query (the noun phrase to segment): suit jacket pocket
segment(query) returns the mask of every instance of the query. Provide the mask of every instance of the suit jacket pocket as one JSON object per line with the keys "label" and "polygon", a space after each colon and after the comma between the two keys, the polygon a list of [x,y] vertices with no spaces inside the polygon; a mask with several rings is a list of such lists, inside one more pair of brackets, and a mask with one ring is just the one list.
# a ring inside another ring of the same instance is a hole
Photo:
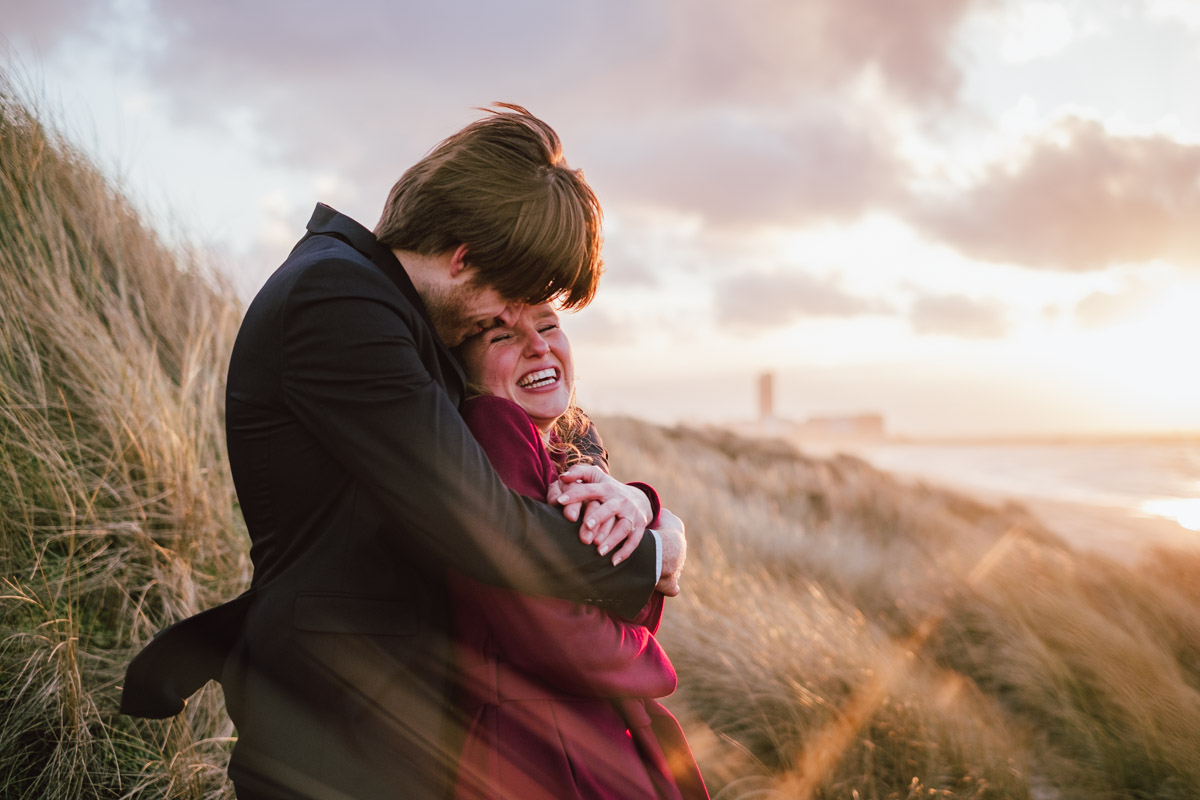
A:
{"label": "suit jacket pocket", "polygon": [[349,595],[314,592],[298,592],[293,607],[293,626],[298,630],[323,633],[334,633],[379,636],[414,636],[420,631],[416,604],[408,600],[390,598],[386,599]]}

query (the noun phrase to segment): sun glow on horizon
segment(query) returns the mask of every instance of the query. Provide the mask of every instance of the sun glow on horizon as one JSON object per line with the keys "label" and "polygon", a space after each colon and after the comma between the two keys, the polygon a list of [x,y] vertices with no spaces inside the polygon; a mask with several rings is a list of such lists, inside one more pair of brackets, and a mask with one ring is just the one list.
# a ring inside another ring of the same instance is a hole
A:
{"label": "sun glow on horizon", "polygon": [[[790,26],[808,18],[768,3],[767,26],[746,26],[729,43],[756,55],[719,63],[702,25],[679,27],[668,50],[650,44],[663,19],[636,4],[606,9],[616,23],[562,31],[580,42],[559,55],[578,83],[544,80],[544,55],[494,60],[486,46],[466,48],[458,71],[399,86],[385,77],[415,70],[422,48],[332,48],[327,56],[338,68],[314,70],[228,31],[205,4],[117,3],[112,20],[86,28],[45,4],[25,4],[5,29],[15,51],[38,65],[69,132],[167,233],[189,237],[228,269],[246,302],[297,240],[314,202],[327,202],[370,227],[393,180],[432,144],[475,116],[471,110],[499,96],[520,102],[557,128],[572,166],[583,168],[605,208],[605,278],[593,307],[567,321],[588,386],[611,410],[660,419],[722,420],[753,415],[753,376],[773,370],[792,391],[794,414],[881,410],[897,431],[931,434],[1200,430],[1200,375],[1190,351],[1200,335],[1195,216],[1200,110],[1180,76],[1200,71],[1200,4],[1187,0],[943,4],[923,15],[886,14],[886,36],[855,21],[867,2],[813,4],[841,34],[797,50]],[[268,20],[258,5],[245,16],[285,36],[306,36],[311,21],[302,15]],[[495,32],[464,26],[463,35],[474,44],[491,43]],[[586,54],[621,52],[618,70]],[[400,6],[378,5],[383,18],[406,18]]]}
{"label": "sun glow on horizon", "polygon": [[1173,520],[1183,527],[1193,531],[1200,532],[1200,498],[1158,498],[1143,502],[1140,506],[1141,511],[1151,516]]}

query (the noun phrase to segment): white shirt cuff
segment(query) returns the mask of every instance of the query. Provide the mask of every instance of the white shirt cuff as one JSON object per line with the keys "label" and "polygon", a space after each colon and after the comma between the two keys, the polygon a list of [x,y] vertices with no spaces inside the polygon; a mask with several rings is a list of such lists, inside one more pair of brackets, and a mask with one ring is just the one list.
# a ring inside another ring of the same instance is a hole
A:
{"label": "white shirt cuff", "polygon": [[647,529],[647,532],[651,534],[654,538],[656,550],[655,573],[655,584],[660,579],[662,574],[663,548],[660,535],[656,530]]}

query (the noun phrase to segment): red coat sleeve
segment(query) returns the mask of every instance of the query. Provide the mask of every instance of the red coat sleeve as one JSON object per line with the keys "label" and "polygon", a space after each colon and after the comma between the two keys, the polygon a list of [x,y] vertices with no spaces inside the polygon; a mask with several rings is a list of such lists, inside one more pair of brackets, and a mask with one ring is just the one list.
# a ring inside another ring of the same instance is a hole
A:
{"label": "red coat sleeve", "polygon": [[[648,626],[656,627],[663,599],[659,593],[639,617],[643,624],[622,620],[589,605],[523,594],[466,579],[455,581],[459,591],[455,602],[466,603],[484,618],[499,658],[529,677],[571,695],[602,697],[661,697],[673,692],[677,684],[676,672]],[[482,396],[467,402],[463,417],[506,485],[523,494],[541,499],[556,474],[536,427],[521,408],[507,399]]]}

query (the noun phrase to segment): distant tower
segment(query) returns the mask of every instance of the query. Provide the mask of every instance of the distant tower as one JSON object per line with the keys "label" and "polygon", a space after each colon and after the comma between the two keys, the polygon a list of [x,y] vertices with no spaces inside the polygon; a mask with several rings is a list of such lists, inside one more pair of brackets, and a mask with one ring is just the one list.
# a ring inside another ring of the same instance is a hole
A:
{"label": "distant tower", "polygon": [[765,421],[774,419],[773,384],[773,373],[767,372],[760,375],[759,384],[759,392],[760,420]]}

